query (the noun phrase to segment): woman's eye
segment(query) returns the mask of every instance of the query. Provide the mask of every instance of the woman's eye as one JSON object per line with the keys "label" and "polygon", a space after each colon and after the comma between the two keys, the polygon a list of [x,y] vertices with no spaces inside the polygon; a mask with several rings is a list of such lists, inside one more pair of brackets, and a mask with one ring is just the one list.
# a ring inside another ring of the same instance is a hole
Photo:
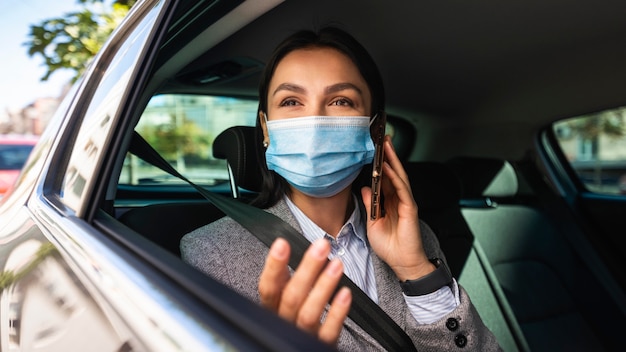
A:
{"label": "woman's eye", "polygon": [[300,104],[295,100],[291,99],[286,99],[280,103],[280,106],[296,106]]}
{"label": "woman's eye", "polygon": [[347,99],[343,98],[339,99],[338,99],[332,102],[331,105],[344,106],[351,106],[353,105],[351,101]]}

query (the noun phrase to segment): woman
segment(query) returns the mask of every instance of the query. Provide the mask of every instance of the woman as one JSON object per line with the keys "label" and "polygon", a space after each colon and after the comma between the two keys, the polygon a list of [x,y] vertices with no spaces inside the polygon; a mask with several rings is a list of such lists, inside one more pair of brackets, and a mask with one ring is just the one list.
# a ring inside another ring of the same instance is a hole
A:
{"label": "woman", "polygon": [[224,218],[186,235],[180,244],[183,259],[328,343],[337,345],[340,350],[379,350],[381,346],[347,317],[353,294],[346,288],[341,288],[327,309],[327,303],[343,272],[403,328],[418,349],[450,349],[460,347],[481,350],[499,349],[495,338],[483,324],[465,292],[451,279],[432,288],[433,274],[446,264],[433,231],[419,221],[407,176],[387,136],[384,143],[383,187],[385,216],[370,220],[370,202],[371,188],[358,189],[358,176],[363,166],[372,162],[374,148],[369,133],[369,125],[384,108],[384,89],[378,69],[366,50],[350,35],[336,28],[324,28],[318,32],[302,31],[291,36],[278,46],[266,67],[260,86],[258,131],[263,178],[263,189],[255,204],[280,217],[300,231],[312,243],[298,268],[288,268],[290,249],[286,241],[278,238],[269,249],[232,219]]}

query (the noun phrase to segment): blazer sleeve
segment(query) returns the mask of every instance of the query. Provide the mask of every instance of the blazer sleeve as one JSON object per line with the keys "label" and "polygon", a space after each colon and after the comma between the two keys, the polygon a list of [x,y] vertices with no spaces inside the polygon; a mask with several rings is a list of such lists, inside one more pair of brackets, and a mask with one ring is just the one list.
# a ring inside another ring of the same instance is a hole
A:
{"label": "blazer sleeve", "polygon": [[[408,310],[405,316],[405,330],[417,346],[421,346],[421,350],[435,350],[442,351],[462,349],[469,351],[497,351],[501,349],[494,335],[484,324],[479,314],[473,305],[468,295],[461,285],[458,285],[460,304],[451,312],[434,323],[421,325],[417,323]],[[423,243],[427,256],[445,259],[436,236],[427,224],[421,221],[420,226]]]}

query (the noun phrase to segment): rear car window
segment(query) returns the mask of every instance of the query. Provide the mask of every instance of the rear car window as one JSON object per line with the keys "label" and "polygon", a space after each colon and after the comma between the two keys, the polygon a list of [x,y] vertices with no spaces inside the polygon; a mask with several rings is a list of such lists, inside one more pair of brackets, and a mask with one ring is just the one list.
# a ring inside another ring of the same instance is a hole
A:
{"label": "rear car window", "polygon": [[605,194],[616,195],[626,195],[626,107],[621,107],[592,114],[571,118],[554,123],[553,128],[560,147],[567,160],[583,185],[588,191]]}
{"label": "rear car window", "polygon": [[[239,125],[255,126],[258,101],[228,97],[181,94],[164,94],[153,97],[144,111],[135,130],[162,156],[183,175],[195,183],[210,186],[227,183],[229,179],[226,161],[214,158],[212,152],[213,141],[221,132],[230,127]],[[139,159],[133,155],[127,154],[118,183],[126,185],[151,185],[184,184],[184,182]]]}

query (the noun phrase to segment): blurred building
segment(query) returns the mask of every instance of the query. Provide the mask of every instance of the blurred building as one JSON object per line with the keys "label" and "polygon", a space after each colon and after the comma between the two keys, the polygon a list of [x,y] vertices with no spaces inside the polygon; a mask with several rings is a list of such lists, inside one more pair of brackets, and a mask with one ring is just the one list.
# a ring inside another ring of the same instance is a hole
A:
{"label": "blurred building", "polygon": [[38,98],[32,103],[21,109],[10,109],[6,108],[0,112],[0,134],[19,134],[40,135],[59,105],[61,98],[45,97],[47,98]]}

